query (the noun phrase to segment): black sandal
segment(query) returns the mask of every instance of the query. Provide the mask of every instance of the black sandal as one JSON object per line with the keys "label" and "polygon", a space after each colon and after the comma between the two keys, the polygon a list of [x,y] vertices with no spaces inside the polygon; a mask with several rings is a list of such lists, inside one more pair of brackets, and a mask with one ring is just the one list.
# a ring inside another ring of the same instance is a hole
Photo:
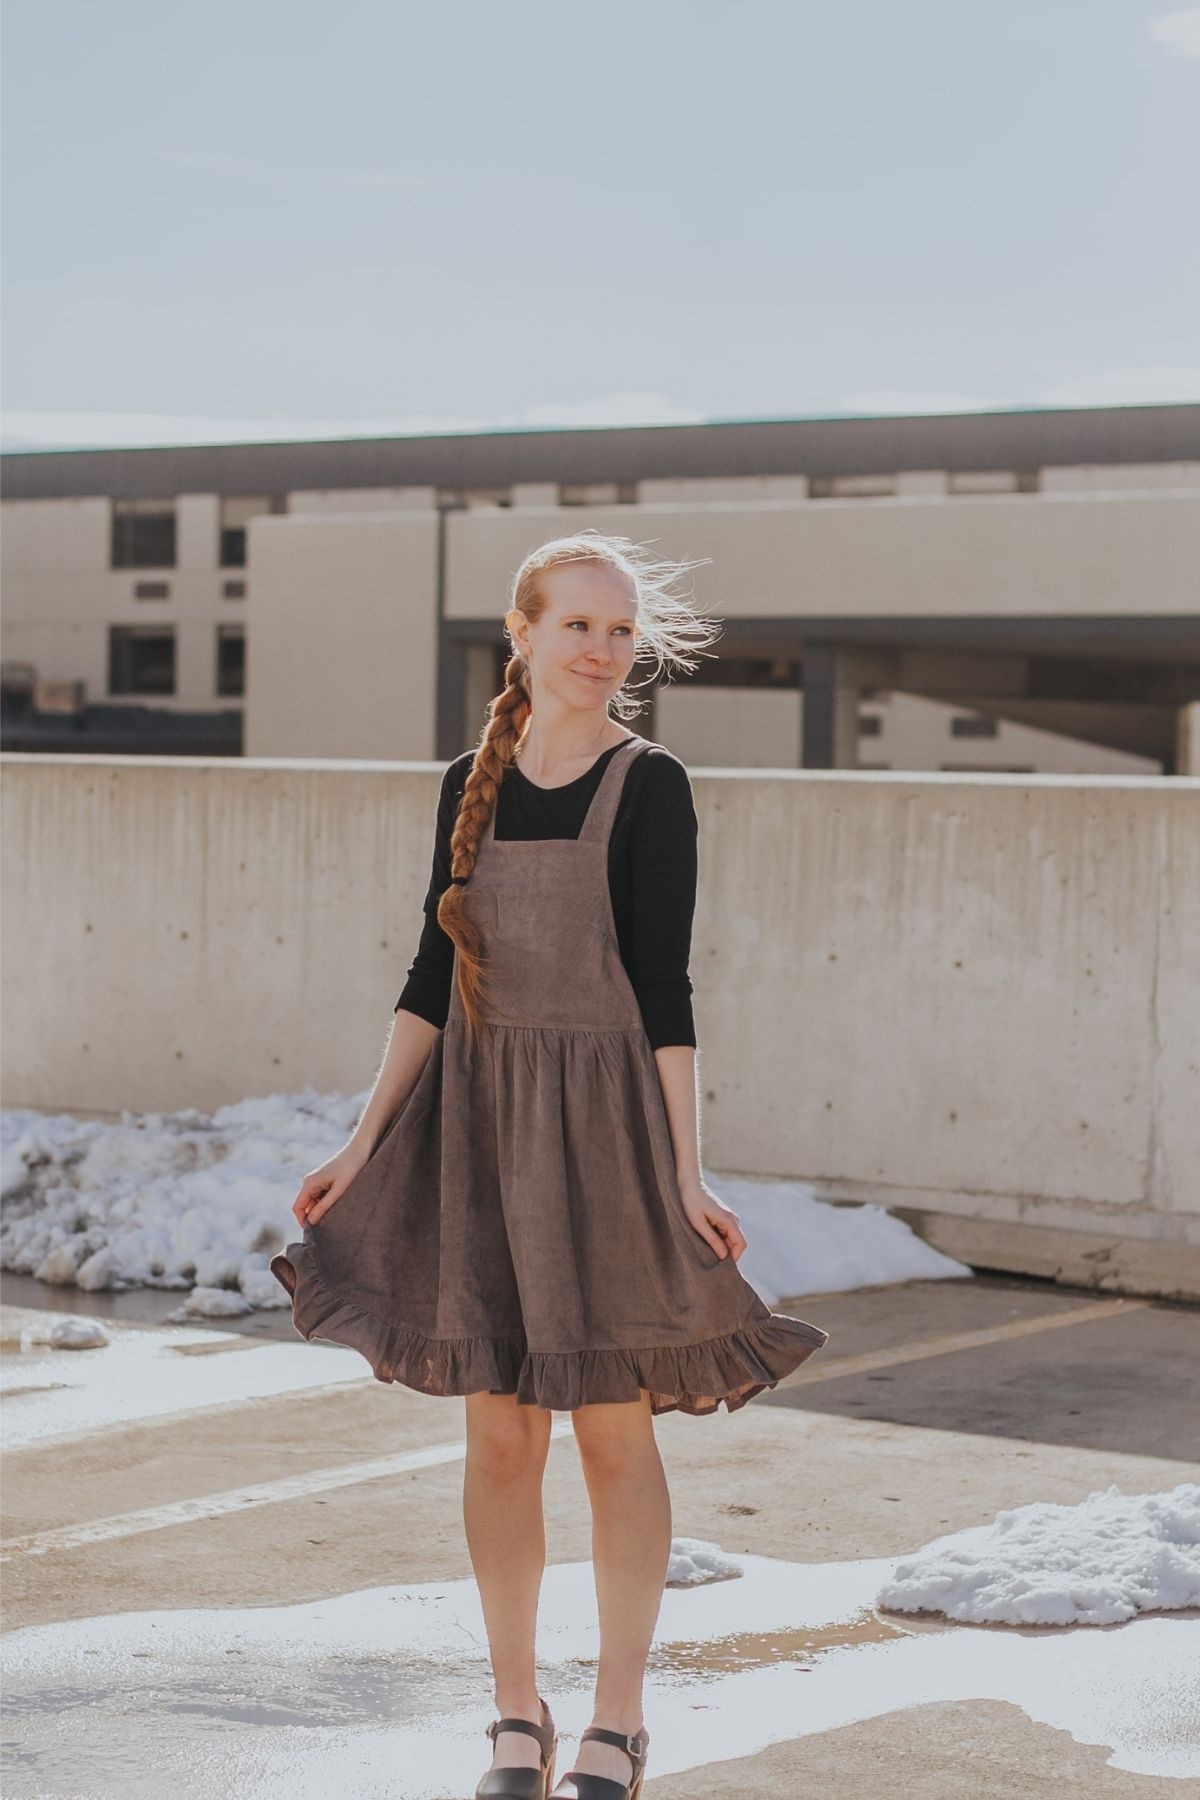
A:
{"label": "black sandal", "polygon": [[476,1789],[475,1800],[548,1800],[553,1779],[558,1736],[550,1710],[543,1697],[541,1703],[545,1722],[541,1725],[519,1717],[506,1717],[492,1720],[484,1730],[494,1743],[499,1733],[506,1730],[521,1731],[537,1739],[540,1749],[540,1768],[516,1765],[493,1768],[482,1777]]}
{"label": "black sandal", "polygon": [[649,1733],[644,1725],[636,1734],[626,1734],[600,1726],[588,1726],[581,1734],[580,1743],[590,1740],[607,1742],[626,1751],[633,1765],[632,1780],[627,1784],[589,1772],[570,1770],[565,1773],[549,1800],[560,1794],[560,1800],[570,1800],[562,1788],[563,1782],[570,1781],[574,1786],[578,1800],[640,1800],[648,1753]]}

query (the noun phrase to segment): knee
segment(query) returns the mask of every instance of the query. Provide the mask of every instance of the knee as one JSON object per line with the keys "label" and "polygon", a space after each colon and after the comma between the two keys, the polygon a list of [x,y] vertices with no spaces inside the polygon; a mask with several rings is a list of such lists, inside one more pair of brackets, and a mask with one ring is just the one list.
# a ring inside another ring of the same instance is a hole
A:
{"label": "knee", "polygon": [[572,1422],[580,1457],[589,1481],[614,1482],[644,1471],[644,1456],[654,1453],[653,1432],[644,1407],[628,1404],[619,1406],[591,1405],[578,1408],[572,1413]]}
{"label": "knee", "polygon": [[[538,1408],[496,1404],[468,1408],[467,1455],[472,1468],[489,1482],[508,1482],[540,1473],[544,1467],[549,1443],[549,1418]],[[507,1396],[487,1396],[478,1398],[503,1402]]]}

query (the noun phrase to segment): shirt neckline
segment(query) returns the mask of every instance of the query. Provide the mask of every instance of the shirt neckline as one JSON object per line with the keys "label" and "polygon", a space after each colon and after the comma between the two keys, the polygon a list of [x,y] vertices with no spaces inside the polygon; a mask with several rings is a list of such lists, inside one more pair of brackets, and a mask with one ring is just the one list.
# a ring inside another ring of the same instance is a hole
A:
{"label": "shirt neckline", "polygon": [[601,752],[581,775],[564,784],[548,787],[533,782],[521,769],[519,763],[514,761],[510,766],[511,770],[517,774],[526,786],[541,794],[554,794],[566,792],[579,786],[589,778],[604,759],[610,757],[617,751],[635,741],[636,733]]}

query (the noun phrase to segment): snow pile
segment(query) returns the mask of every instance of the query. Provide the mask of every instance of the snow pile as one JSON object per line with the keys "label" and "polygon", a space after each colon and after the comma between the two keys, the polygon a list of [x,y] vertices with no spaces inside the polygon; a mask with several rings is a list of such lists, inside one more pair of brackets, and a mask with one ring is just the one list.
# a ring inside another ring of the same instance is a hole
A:
{"label": "snow pile", "polygon": [[665,1585],[671,1587],[689,1587],[742,1576],[743,1571],[742,1563],[726,1553],[716,1544],[710,1541],[681,1536],[672,1536]]}
{"label": "snow pile", "polygon": [[44,1320],[26,1329],[21,1336],[21,1349],[44,1345],[59,1349],[79,1349],[102,1348],[111,1343],[111,1335],[96,1319],[73,1316],[53,1320]]}
{"label": "snow pile", "polygon": [[942,1613],[955,1620],[1022,1625],[1107,1625],[1128,1620],[1138,1613],[1200,1606],[1200,1484],[1184,1482],[1165,1493],[1123,1495],[1115,1485],[1093,1492],[1077,1506],[1038,1502],[998,1513],[991,1524],[941,1536],[896,1564],[891,1578],[878,1591],[875,1604],[896,1611]]}
{"label": "snow pile", "polygon": [[0,1190],[5,1204],[0,1233],[0,1266],[54,1283],[91,1291],[139,1286],[240,1291],[255,1306],[287,1306],[289,1297],[267,1268],[270,1253],[301,1234],[291,1209],[303,1176],[341,1149],[353,1130],[368,1096],[318,1095],[311,1088],[297,1095],[256,1098],[223,1107],[210,1116],[192,1109],[174,1113],[123,1114],[120,1124],[15,1110],[0,1114]]}
{"label": "snow pile", "polygon": [[[193,1109],[172,1113],[123,1114],[119,1123],[11,1110],[0,1114],[0,1267],[89,1292],[141,1286],[191,1290],[185,1316],[230,1316],[259,1307],[287,1307],[289,1296],[267,1267],[271,1253],[301,1235],[291,1208],[304,1175],[340,1151],[352,1133],[370,1095],[320,1095],[310,1088],[298,1094],[247,1099],[207,1115]],[[968,1267],[932,1249],[879,1205],[832,1207],[802,1183],[720,1179],[705,1172],[709,1188],[738,1214],[749,1245],[737,1266],[769,1307],[788,1296],[932,1277],[971,1275]]]}
{"label": "snow pile", "polygon": [[970,1267],[936,1250],[915,1235],[908,1225],[878,1204],[836,1206],[819,1199],[807,1183],[715,1178],[705,1174],[706,1183],[723,1203],[736,1212],[748,1245],[737,1268],[771,1308],[784,1296],[849,1290],[907,1280],[972,1276]]}
{"label": "snow pile", "polygon": [[[177,1311],[166,1316],[170,1322],[186,1322],[198,1317],[224,1318],[241,1316],[255,1310],[255,1304],[243,1292],[205,1285],[194,1287]],[[278,1304],[273,1296],[258,1304],[272,1306]],[[276,1288],[282,1293],[278,1283],[271,1277]]]}

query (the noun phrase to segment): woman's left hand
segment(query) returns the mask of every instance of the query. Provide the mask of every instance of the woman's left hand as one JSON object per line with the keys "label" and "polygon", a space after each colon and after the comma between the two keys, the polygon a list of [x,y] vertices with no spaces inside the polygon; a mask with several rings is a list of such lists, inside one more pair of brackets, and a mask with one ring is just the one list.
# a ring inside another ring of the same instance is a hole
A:
{"label": "woman's left hand", "polygon": [[736,1262],[747,1247],[746,1240],[740,1229],[738,1215],[719,1200],[700,1178],[681,1185],[681,1193],[685,1214],[693,1227],[722,1258],[731,1255]]}

